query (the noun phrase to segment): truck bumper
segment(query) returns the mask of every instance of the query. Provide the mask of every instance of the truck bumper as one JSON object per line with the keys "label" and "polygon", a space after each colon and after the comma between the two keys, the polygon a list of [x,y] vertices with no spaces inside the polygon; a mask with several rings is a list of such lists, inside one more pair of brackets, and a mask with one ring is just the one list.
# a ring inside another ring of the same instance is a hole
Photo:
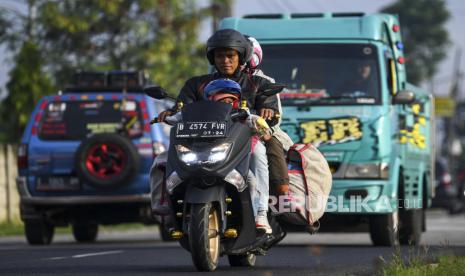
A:
{"label": "truck bumper", "polygon": [[326,213],[343,214],[379,214],[395,212],[398,208],[399,204],[396,191],[393,191],[391,184],[388,180],[349,180],[335,179],[333,182],[333,186],[326,207]]}

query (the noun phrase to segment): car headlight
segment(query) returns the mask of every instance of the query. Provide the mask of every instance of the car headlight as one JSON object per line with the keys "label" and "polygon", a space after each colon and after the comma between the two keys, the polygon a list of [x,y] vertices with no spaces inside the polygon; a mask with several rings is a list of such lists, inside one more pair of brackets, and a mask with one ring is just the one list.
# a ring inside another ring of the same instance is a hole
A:
{"label": "car headlight", "polygon": [[182,145],[176,145],[175,148],[179,159],[187,165],[189,166],[194,165],[213,165],[224,160],[227,156],[231,147],[231,143],[222,143],[222,144],[215,146],[212,148],[203,149],[203,150],[194,151]]}
{"label": "car headlight", "polygon": [[386,163],[368,163],[364,164],[352,164],[347,167],[345,174],[345,178],[376,178],[387,179],[389,176],[389,165]]}

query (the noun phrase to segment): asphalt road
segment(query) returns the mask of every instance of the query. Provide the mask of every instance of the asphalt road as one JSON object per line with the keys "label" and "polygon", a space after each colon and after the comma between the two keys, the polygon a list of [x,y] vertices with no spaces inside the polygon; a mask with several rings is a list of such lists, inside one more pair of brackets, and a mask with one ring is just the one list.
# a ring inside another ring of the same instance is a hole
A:
{"label": "asphalt road", "polygon": [[[133,275],[157,275],[198,274],[191,261],[190,255],[175,242],[165,243],[160,241],[156,227],[149,227],[142,230],[127,232],[117,232],[101,233],[97,242],[93,244],[76,244],[70,235],[57,235],[51,246],[28,246],[23,237],[14,237],[0,238],[0,275]],[[289,234],[278,246],[271,249],[267,256],[258,257],[256,268],[233,268],[229,266],[226,258],[221,259],[219,268],[213,274],[235,275],[239,273],[248,275],[371,275],[380,269],[384,263],[391,259],[397,250],[385,247],[372,247],[368,234],[332,234],[322,233],[311,236],[307,234]],[[404,257],[413,254],[429,257],[451,253],[465,255],[465,215],[449,216],[443,212],[436,211],[428,213],[427,225],[428,231],[423,235],[422,246],[415,248],[401,247]]]}

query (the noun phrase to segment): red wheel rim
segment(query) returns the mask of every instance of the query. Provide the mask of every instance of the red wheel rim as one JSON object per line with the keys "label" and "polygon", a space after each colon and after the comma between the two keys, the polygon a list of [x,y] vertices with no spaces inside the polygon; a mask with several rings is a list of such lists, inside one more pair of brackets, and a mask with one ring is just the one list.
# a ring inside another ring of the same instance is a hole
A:
{"label": "red wheel rim", "polygon": [[90,174],[98,178],[102,179],[106,179],[111,178],[121,173],[124,168],[126,164],[126,156],[124,152],[120,146],[110,143],[99,143],[90,148],[87,153],[85,161],[85,165]]}

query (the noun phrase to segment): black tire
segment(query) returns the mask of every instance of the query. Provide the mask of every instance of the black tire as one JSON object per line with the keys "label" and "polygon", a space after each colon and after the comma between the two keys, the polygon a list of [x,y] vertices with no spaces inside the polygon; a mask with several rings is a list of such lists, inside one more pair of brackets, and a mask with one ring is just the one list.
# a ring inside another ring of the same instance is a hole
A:
{"label": "black tire", "polygon": [[370,236],[374,246],[395,246],[399,244],[399,222],[398,211],[388,214],[372,215],[369,219]]}
{"label": "black tire", "polygon": [[244,255],[228,255],[228,259],[230,264],[230,266],[237,267],[251,267],[255,266],[256,259],[256,255],[254,254],[246,254]]}
{"label": "black tire", "polygon": [[49,245],[52,241],[54,234],[54,227],[42,220],[24,220],[25,231],[25,235],[27,240],[30,245]]}
{"label": "black tire", "polygon": [[399,212],[400,223],[399,236],[399,240],[401,245],[410,245],[415,246],[419,245],[421,237],[422,231],[424,211],[421,207],[418,209],[412,209],[408,210],[404,209]]}
{"label": "black tire", "polygon": [[[218,213],[215,207],[210,203],[205,203],[201,204],[193,204],[191,207],[189,227],[189,239],[191,256],[195,266],[200,271],[211,271],[215,270],[218,264],[219,257],[220,243],[219,235],[217,233],[215,237],[210,238],[208,234],[214,230],[219,231],[219,222]],[[217,222],[215,227],[213,220]]]}
{"label": "black tire", "polygon": [[82,141],[77,151],[75,160],[78,176],[91,185],[97,188],[105,189],[119,187],[129,183],[135,176],[138,171],[140,163],[140,158],[136,148],[132,143],[130,139],[121,135],[108,133],[103,133],[94,135]]}
{"label": "black tire", "polygon": [[77,223],[73,223],[72,228],[73,235],[76,241],[79,242],[84,242],[86,243],[95,242],[97,238],[98,234],[98,224],[94,223],[80,222],[75,222]]}

